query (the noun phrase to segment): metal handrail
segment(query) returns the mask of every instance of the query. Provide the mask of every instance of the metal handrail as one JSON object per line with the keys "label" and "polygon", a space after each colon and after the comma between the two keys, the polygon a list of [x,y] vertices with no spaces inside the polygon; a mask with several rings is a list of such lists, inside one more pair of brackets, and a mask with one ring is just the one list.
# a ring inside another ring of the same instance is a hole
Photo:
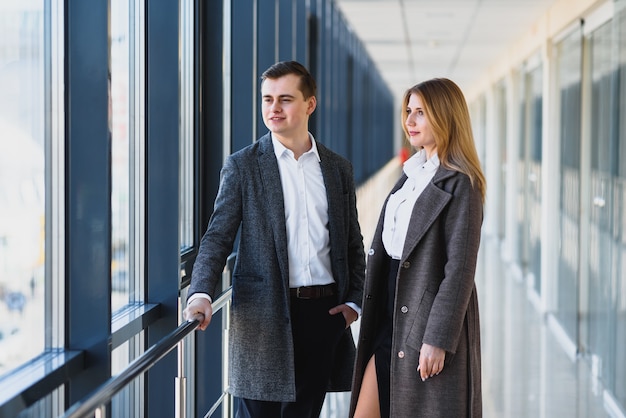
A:
{"label": "metal handrail", "polygon": [[[177,328],[169,334],[164,337],[132,362],[121,372],[117,375],[110,378],[92,393],[87,399],[78,402],[68,409],[62,417],[65,418],[82,418],[92,413],[101,406],[106,404],[122,389],[139,376],[144,373],[178,345],[185,337],[196,329],[200,323],[200,319],[196,317],[184,322]],[[225,306],[230,300],[233,288],[229,287],[212,303],[213,313],[217,312]]]}

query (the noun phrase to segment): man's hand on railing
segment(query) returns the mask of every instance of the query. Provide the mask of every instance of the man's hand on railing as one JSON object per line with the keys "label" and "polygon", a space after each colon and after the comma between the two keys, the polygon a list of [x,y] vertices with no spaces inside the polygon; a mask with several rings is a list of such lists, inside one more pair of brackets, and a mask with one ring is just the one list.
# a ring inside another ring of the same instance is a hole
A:
{"label": "man's hand on railing", "polygon": [[208,299],[202,298],[198,298],[191,301],[183,311],[183,315],[184,319],[188,321],[192,321],[197,319],[200,323],[198,328],[204,331],[210,323],[212,316],[213,309],[211,303]]}

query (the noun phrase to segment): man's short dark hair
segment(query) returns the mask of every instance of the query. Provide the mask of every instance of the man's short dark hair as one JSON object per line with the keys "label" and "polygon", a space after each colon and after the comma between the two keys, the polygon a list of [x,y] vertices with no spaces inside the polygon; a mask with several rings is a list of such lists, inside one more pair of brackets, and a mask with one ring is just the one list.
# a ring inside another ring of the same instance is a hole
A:
{"label": "man's short dark hair", "polygon": [[268,79],[274,80],[292,73],[300,77],[300,82],[299,89],[303,94],[304,98],[307,99],[312,96],[316,96],[316,83],[314,79],[307,69],[303,65],[296,61],[282,61],[273,65],[263,72],[261,78],[262,82]]}

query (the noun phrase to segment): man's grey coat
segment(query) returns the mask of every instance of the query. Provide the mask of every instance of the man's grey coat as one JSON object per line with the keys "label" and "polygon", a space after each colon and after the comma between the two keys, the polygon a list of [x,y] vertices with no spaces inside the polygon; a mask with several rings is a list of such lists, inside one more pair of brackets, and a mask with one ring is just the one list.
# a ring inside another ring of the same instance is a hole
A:
{"label": "man's grey coat", "polygon": [[[482,416],[481,382],[480,332],[477,295],[474,279],[482,225],[483,209],[481,192],[472,188],[468,175],[440,167],[434,177],[416,201],[411,217],[397,276],[392,337],[391,362],[391,398],[390,413],[392,418],[434,418],[467,417],[476,418]],[[385,208],[383,208],[367,259],[367,269],[352,402],[350,416],[353,415],[366,364],[373,354],[375,340],[384,314],[383,287],[387,286],[389,258],[381,241]],[[423,342],[446,350],[444,369],[440,374],[423,382],[417,370],[420,349]],[[404,174],[390,193],[397,191],[408,178]]]}
{"label": "man's grey coat", "polygon": [[[193,270],[189,296],[197,292],[207,293],[214,299],[216,285],[221,279],[225,261],[232,250],[236,234],[240,230],[238,253],[233,273],[233,293],[229,342],[230,367],[230,392],[237,397],[260,400],[289,402],[295,400],[294,358],[290,320],[290,303],[287,240],[283,196],[278,164],[269,132],[255,143],[227,157],[222,169],[220,186],[208,228],[202,239]],[[339,303],[352,302],[361,306],[365,264],[363,243],[357,216],[352,166],[349,162],[317,142],[321,168],[327,193],[332,271],[339,290]],[[343,335],[337,355],[330,391],[349,391],[356,350],[349,327]]]}

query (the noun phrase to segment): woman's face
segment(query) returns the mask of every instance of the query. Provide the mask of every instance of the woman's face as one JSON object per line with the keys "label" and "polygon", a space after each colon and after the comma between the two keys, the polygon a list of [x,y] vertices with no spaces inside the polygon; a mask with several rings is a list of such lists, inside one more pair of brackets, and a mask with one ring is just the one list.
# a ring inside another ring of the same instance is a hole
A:
{"label": "woman's face", "polygon": [[411,94],[406,108],[407,117],[405,123],[406,129],[409,135],[409,142],[414,148],[419,149],[424,148],[427,154],[427,158],[430,158],[436,150],[436,145],[435,140],[430,123],[427,117],[420,97],[415,94]]}

